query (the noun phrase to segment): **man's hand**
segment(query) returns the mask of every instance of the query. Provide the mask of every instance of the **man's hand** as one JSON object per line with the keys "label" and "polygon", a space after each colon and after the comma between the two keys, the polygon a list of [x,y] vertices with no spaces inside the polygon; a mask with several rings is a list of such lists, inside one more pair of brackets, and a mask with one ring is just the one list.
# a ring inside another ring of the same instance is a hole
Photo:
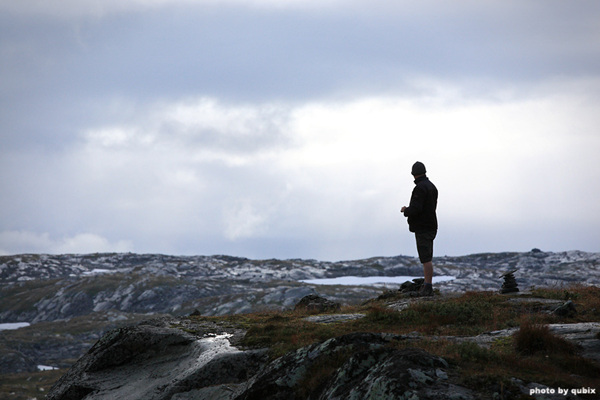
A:
{"label": "man's hand", "polygon": [[404,205],[401,209],[401,212],[404,213],[404,211],[405,211],[407,207],[405,206]]}

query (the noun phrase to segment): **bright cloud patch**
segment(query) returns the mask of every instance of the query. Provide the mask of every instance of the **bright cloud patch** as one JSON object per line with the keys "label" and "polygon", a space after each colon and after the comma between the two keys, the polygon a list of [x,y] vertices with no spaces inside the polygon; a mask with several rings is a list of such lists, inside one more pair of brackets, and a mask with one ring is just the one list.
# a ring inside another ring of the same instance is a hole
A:
{"label": "bright cloud patch", "polygon": [[21,231],[5,231],[0,233],[0,254],[37,253],[66,254],[83,254],[99,252],[122,252],[131,251],[133,247],[132,243],[127,241],[119,241],[115,243],[111,243],[107,239],[95,234],[88,233],[57,239],[53,238],[47,233],[39,234],[31,232]]}

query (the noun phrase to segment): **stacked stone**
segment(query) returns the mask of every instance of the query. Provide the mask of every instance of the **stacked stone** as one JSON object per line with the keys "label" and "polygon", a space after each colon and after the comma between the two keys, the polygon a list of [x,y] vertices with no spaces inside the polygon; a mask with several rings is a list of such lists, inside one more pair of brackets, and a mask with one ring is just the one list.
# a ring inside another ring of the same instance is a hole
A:
{"label": "stacked stone", "polygon": [[501,288],[500,292],[503,294],[510,293],[519,292],[518,286],[516,280],[514,276],[514,272],[516,272],[516,269],[502,275],[500,276],[504,278],[504,282]]}

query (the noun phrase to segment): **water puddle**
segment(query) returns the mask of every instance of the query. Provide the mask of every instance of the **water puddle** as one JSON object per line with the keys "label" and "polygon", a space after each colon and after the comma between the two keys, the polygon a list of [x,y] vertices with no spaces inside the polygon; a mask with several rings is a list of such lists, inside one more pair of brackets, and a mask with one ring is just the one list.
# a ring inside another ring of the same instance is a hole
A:
{"label": "water puddle", "polygon": [[212,336],[200,339],[197,342],[200,346],[202,350],[196,361],[196,367],[199,365],[205,365],[218,356],[225,354],[237,353],[242,351],[231,345],[229,338],[233,336],[232,334],[225,333],[218,335]]}

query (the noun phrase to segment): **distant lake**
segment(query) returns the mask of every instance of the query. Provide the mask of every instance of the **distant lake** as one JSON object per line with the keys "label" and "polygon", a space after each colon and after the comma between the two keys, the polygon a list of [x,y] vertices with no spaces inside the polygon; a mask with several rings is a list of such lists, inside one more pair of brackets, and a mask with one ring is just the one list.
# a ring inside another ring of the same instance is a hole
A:
{"label": "distant lake", "polygon": [[[401,284],[407,281],[411,281],[420,277],[408,276],[372,276],[366,277],[344,276],[345,277],[318,279],[301,280],[301,282],[318,285],[350,285],[354,286],[367,285],[390,284]],[[433,276],[433,283],[443,282],[455,279],[453,276]]]}

